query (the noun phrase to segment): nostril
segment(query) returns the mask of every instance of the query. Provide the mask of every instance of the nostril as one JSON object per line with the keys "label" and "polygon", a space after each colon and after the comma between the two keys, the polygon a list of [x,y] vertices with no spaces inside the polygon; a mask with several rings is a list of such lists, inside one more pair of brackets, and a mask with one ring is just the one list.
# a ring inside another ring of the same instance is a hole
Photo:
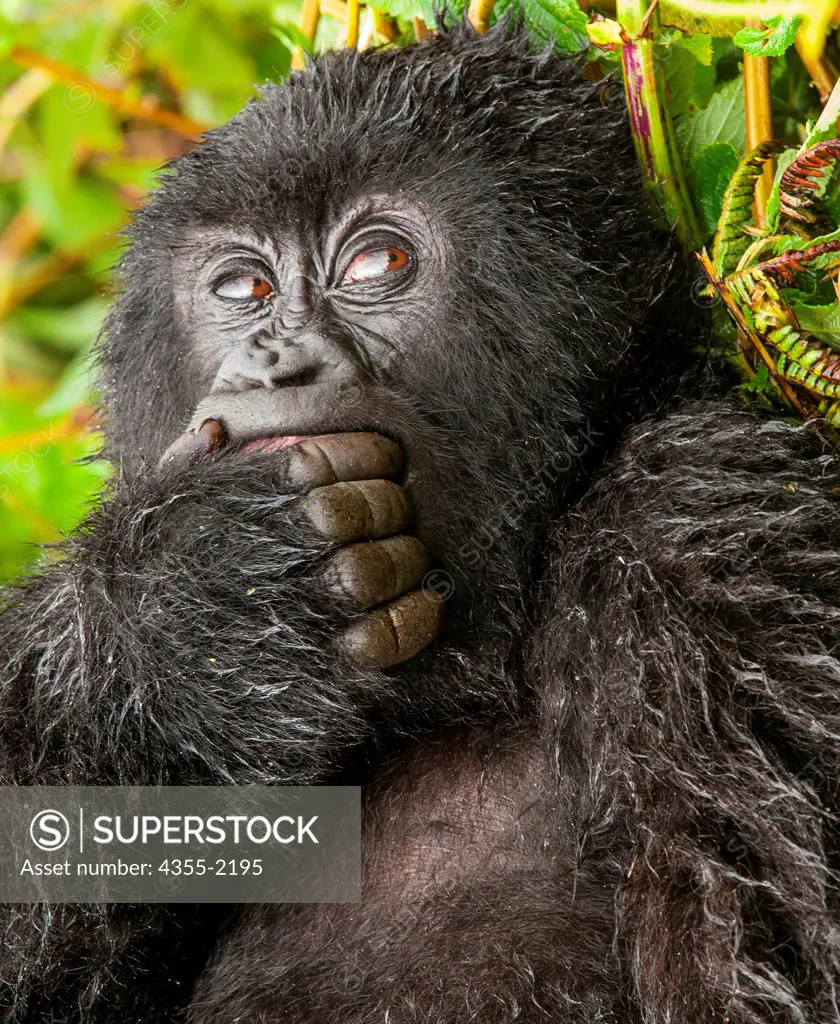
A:
{"label": "nostril", "polygon": [[308,386],[316,382],[318,375],[317,369],[310,367],[293,374],[281,377],[273,378],[272,383],[273,387],[278,388],[295,387]]}
{"label": "nostril", "polygon": [[251,360],[258,359],[261,365],[270,367],[277,364],[279,357],[279,352],[274,348],[268,347],[265,342],[257,338],[252,340],[251,346],[247,352],[247,358]]}

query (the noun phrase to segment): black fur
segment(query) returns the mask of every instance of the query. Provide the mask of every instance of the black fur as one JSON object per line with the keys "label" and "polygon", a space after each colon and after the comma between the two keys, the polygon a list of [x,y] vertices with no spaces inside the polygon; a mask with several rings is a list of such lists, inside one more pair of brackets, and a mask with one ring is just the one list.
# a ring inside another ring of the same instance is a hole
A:
{"label": "black fur", "polygon": [[[7,1021],[33,1024],[50,1012],[74,1022],[310,1022],[438,1024],[550,1021],[628,1024],[818,1024],[839,1019],[836,796],[840,750],[840,673],[834,626],[840,611],[840,463],[804,430],[764,421],[712,397],[651,418],[695,337],[668,243],[650,224],[622,112],[566,61],[529,53],[524,38],[501,27],[480,40],[463,27],[402,51],[326,55],[308,72],[264,95],[175,166],[137,219],[101,356],[110,453],[120,467],[114,486],[57,565],[6,593],[0,641],[0,783],[365,782],[365,899],[360,907],[247,908],[232,922],[217,908],[7,908],[0,972]],[[349,670],[328,653],[348,615],[328,597],[319,572],[328,550],[305,525],[296,495],[276,492],[261,458],[217,457],[180,476],[153,470],[214,376],[191,353],[173,295],[176,254],[195,225],[245,225],[268,233],[289,218],[316,222],[350,195],[387,190],[415,196],[436,213],[459,271],[429,306],[425,346],[415,359],[367,368],[364,405],[348,410],[343,428],[377,428],[405,444],[420,534],[454,587],[446,634],[424,654],[390,672]]]}

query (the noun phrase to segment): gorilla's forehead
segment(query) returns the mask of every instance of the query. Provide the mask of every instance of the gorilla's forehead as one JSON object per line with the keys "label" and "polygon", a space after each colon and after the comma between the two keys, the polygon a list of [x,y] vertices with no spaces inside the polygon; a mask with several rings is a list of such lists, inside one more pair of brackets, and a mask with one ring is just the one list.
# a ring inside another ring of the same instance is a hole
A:
{"label": "gorilla's forehead", "polygon": [[174,223],[228,220],[256,225],[267,214],[279,220],[290,204],[305,216],[341,208],[372,192],[411,196],[421,192],[429,203],[454,212],[467,206],[466,200],[481,192],[487,197],[528,190],[528,167],[549,157],[557,166],[566,136],[579,130],[580,83],[572,66],[529,53],[527,41],[520,35],[467,41],[446,33],[433,43],[391,51],[329,53],[284,84],[268,86],[231,122],[208,133],[199,146],[176,164],[152,203],[166,208]]}

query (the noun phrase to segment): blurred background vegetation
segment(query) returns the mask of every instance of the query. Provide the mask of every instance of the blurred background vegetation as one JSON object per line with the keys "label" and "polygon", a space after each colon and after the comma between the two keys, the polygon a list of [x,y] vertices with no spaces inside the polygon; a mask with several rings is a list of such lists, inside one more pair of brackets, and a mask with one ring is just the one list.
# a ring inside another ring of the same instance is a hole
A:
{"label": "blurred background vegetation", "polygon": [[[100,488],[108,467],[95,457],[99,445],[89,352],[109,301],[109,270],[119,253],[120,231],[153,182],[156,167],[187,149],[197,131],[228,119],[251,95],[255,84],[287,75],[298,32],[299,3],[274,4],[261,0],[151,0],[145,4],[117,0],[1,0],[0,5],[0,293],[0,579],[17,575],[41,556],[34,544],[52,540],[75,524]],[[318,46],[335,45],[344,28],[339,18],[319,21]]]}

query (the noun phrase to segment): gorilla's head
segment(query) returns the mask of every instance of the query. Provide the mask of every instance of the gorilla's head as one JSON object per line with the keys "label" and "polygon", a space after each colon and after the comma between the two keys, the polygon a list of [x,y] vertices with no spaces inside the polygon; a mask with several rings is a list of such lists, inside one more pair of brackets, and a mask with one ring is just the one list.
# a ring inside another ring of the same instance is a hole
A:
{"label": "gorilla's head", "polygon": [[603,102],[604,92],[570,62],[531,51],[522,32],[502,25],[481,39],[462,25],[424,44],[384,51],[330,53],[283,85],[266,87],[243,111],[175,164],[136,220],[122,270],[123,292],[107,327],[103,385],[112,451],[129,475],[157,458],[192,419],[234,412],[245,395],[253,412],[230,431],[235,441],[368,428],[390,436],[403,446],[420,536],[457,581],[470,578],[472,592],[506,587],[512,601],[542,523],[557,508],[618,389],[628,387],[640,326],[661,286],[668,245],[651,225],[620,101]]}

